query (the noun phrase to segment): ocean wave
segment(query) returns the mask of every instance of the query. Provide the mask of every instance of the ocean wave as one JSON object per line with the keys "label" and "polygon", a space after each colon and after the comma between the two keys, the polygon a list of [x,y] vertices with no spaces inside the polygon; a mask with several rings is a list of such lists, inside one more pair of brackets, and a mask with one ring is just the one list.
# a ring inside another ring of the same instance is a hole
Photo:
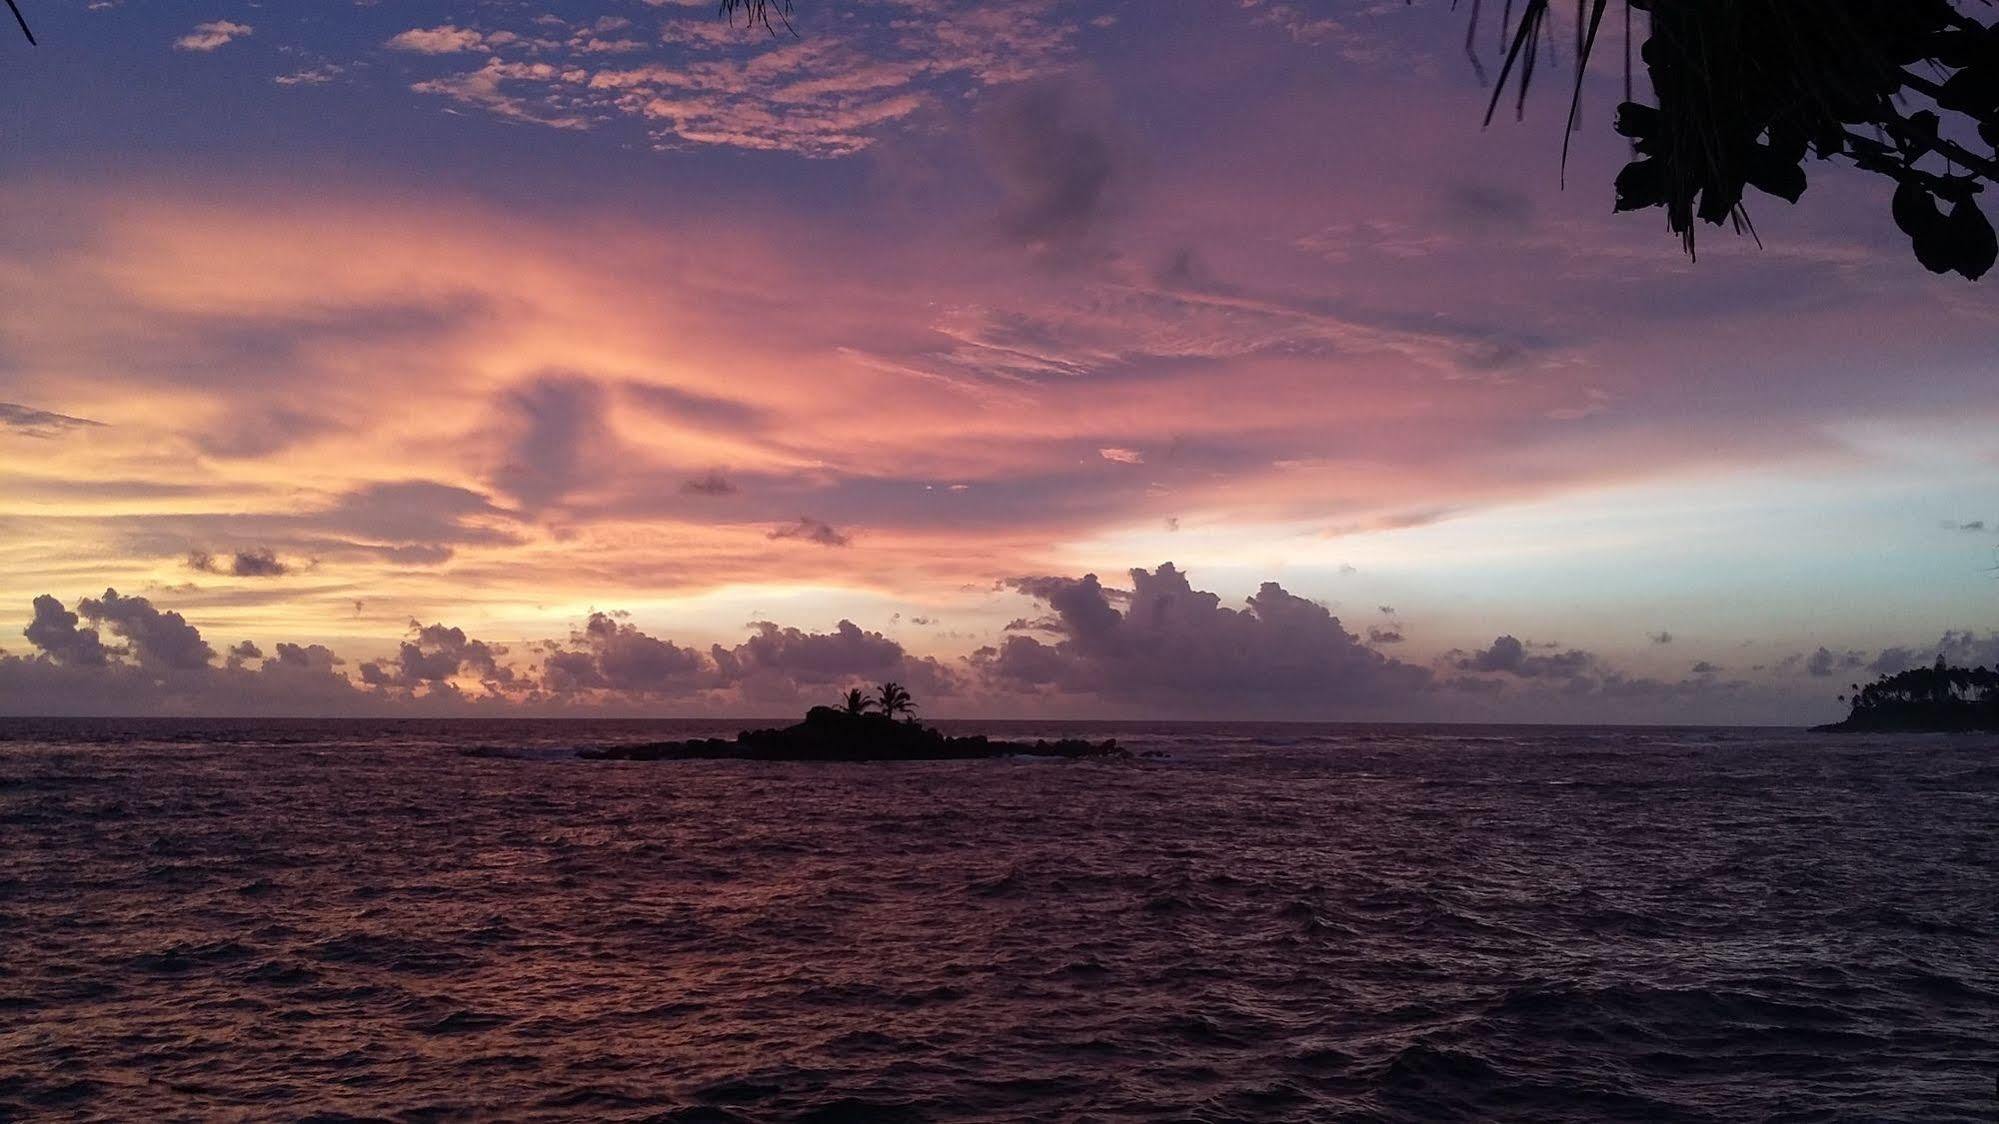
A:
{"label": "ocean wave", "polygon": [[1273,1120],[1976,1119],[1988,1116],[1999,889],[1992,877],[1999,770],[1974,740],[1824,744],[1791,734],[1338,727],[1088,727],[1087,735],[1172,753],[1171,767],[1074,771],[995,762],[818,768],[692,762],[594,770],[565,759],[579,741],[643,741],[717,732],[708,726],[486,724],[43,725],[0,735],[0,816],[10,859],[0,877],[1,1118],[628,1119],[692,1122],[1091,1119]]}

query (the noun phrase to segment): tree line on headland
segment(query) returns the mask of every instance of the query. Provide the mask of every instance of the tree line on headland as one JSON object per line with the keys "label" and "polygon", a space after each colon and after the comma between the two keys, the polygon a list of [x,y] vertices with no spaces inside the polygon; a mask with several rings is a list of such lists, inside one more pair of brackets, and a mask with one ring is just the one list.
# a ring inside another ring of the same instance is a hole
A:
{"label": "tree line on headland", "polygon": [[1851,684],[1852,694],[1839,696],[1852,710],[1844,721],[1817,729],[1845,731],[1999,731],[1999,672],[1981,666],[1969,669],[1949,666],[1940,654],[1934,665],[1883,676],[1868,685]]}

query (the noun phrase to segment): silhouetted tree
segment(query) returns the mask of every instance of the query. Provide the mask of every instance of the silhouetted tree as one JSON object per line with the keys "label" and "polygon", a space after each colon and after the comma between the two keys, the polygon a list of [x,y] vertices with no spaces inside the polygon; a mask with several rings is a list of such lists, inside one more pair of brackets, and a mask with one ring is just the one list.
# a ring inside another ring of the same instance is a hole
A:
{"label": "silhouetted tree", "polygon": [[1856,688],[1850,700],[1851,713],[1845,725],[1861,729],[1914,729],[1999,730],[1999,673],[1982,666],[1970,669],[1950,667],[1941,654],[1935,664],[1881,677],[1871,684]]}
{"label": "silhouetted tree", "polygon": [[743,15],[750,26],[761,26],[774,33],[775,29],[772,19],[773,12],[787,30],[791,30],[789,15],[792,9],[792,0],[719,0],[719,12],[732,23],[738,15]]}
{"label": "silhouetted tree", "polygon": [[866,713],[873,704],[873,700],[860,688],[850,688],[843,697],[841,708],[842,712],[853,717],[858,717]]}
{"label": "silhouetted tree", "polygon": [[[1623,0],[1628,52],[1632,10],[1646,13],[1649,29],[1639,53],[1653,86],[1651,105],[1631,96],[1630,55],[1625,58],[1626,100],[1618,107],[1615,130],[1632,141],[1635,157],[1616,179],[1616,210],[1661,209],[1691,255],[1695,218],[1755,234],[1742,201],[1748,187],[1795,203],[1806,189],[1805,158],[1840,159],[1894,181],[1891,213],[1926,269],[1978,279],[1999,258],[1999,238],[1973,198],[1999,179],[1999,31],[1961,12],[1958,0]],[[1488,124],[1512,80],[1517,112],[1522,111],[1542,41],[1550,36],[1550,0],[1508,1],[1502,21],[1504,61],[1487,113]],[[1579,123],[1582,79],[1612,0],[1577,0],[1576,74],[1568,121],[1571,132]],[[1473,35],[1483,0],[1472,0]]]}
{"label": "silhouetted tree", "polygon": [[879,687],[876,703],[882,713],[892,719],[899,713],[913,715],[915,705],[909,692],[898,684],[893,682],[886,682]]}

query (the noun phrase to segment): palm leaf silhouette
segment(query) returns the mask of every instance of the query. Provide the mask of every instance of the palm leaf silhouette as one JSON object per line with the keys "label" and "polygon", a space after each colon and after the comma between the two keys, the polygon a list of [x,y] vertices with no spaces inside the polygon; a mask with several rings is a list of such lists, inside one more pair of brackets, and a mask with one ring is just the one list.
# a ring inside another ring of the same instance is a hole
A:
{"label": "palm leaf silhouette", "polygon": [[893,718],[899,713],[911,714],[915,709],[915,705],[909,692],[896,682],[884,682],[878,690],[876,704],[886,716]]}

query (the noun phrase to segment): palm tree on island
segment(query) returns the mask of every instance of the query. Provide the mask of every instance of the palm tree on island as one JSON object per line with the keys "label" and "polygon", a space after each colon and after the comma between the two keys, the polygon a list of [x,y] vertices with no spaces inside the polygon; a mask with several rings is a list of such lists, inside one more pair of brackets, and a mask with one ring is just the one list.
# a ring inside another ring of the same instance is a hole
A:
{"label": "palm tree on island", "polygon": [[915,705],[909,692],[896,682],[884,682],[878,690],[876,701],[881,713],[892,720],[899,713],[907,715],[910,721],[914,721]]}
{"label": "palm tree on island", "polygon": [[994,742],[982,734],[954,737],[916,722],[912,694],[898,683],[884,682],[871,697],[863,688],[846,689],[836,706],[812,706],[802,722],[780,729],[743,730],[732,740],[714,738],[595,747],[580,751],[580,757],[599,760],[677,760],[698,759],[823,762],[964,760],[1022,755],[1074,759],[1127,759],[1131,756],[1112,739],[1094,742],[1079,739],[1037,740],[1031,743]]}
{"label": "palm tree on island", "polygon": [[1968,669],[1949,665],[1941,653],[1933,666],[1912,668],[1880,678],[1868,685],[1852,684],[1852,696],[1839,696],[1852,707],[1849,716],[1843,721],[1814,729],[1829,731],[1999,731],[1999,672],[1983,666]]}

